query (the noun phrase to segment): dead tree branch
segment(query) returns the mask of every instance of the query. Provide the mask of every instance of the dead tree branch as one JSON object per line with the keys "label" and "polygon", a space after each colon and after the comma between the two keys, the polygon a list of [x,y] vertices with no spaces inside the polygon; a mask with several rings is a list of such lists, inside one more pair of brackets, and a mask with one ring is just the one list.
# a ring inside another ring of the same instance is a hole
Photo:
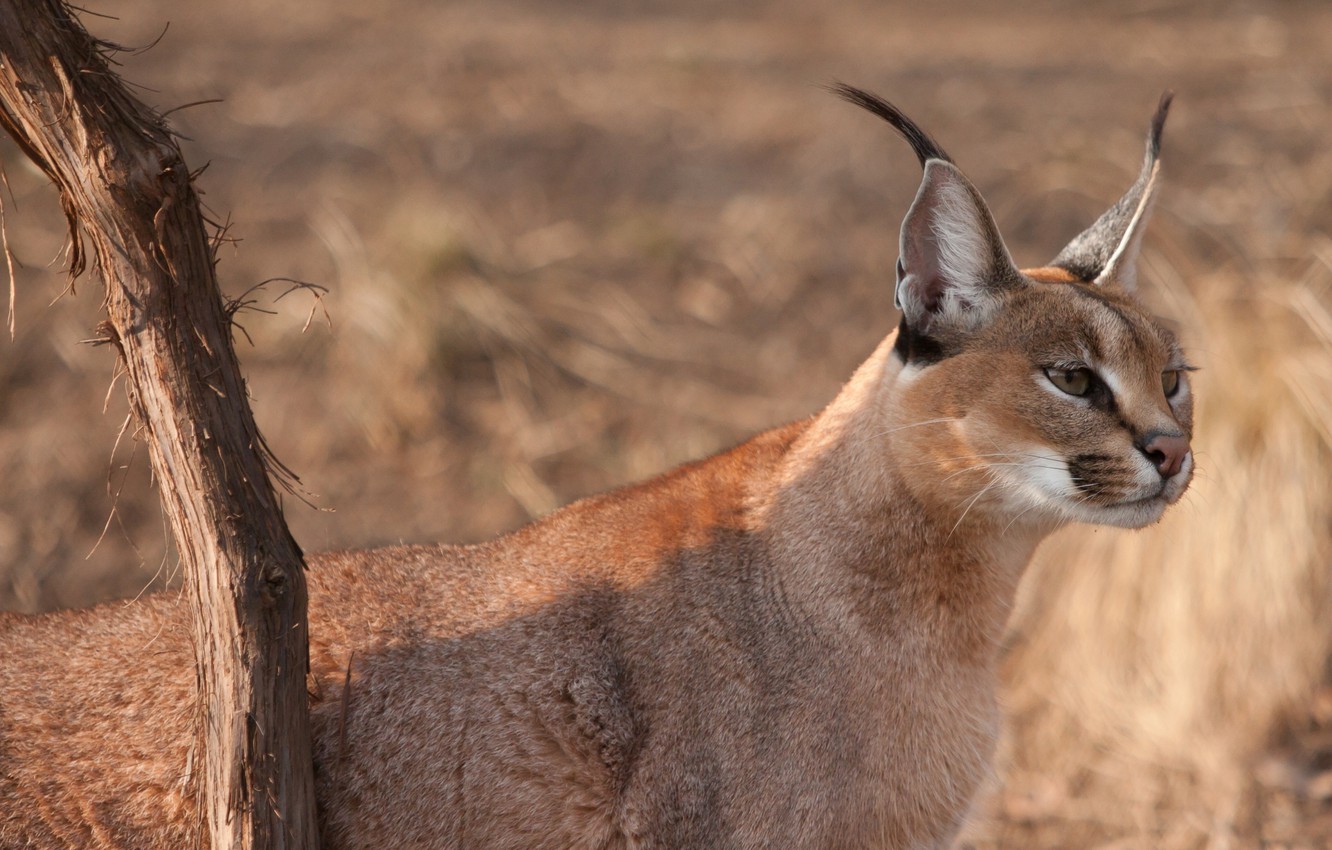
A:
{"label": "dead tree branch", "polygon": [[270,479],[268,458],[252,417],[233,348],[228,312],[217,287],[210,243],[188,169],[162,118],[132,97],[107,62],[114,47],[93,39],[60,0],[0,0],[0,124],[57,186],[71,235],[70,273],[80,274],[90,257],[104,284],[109,334],[123,356],[132,411],[140,424],[185,567],[193,604],[199,694],[198,739],[205,755],[199,806],[214,848],[315,848],[317,837],[305,677],[307,669],[306,593],[301,552],[288,531]]}

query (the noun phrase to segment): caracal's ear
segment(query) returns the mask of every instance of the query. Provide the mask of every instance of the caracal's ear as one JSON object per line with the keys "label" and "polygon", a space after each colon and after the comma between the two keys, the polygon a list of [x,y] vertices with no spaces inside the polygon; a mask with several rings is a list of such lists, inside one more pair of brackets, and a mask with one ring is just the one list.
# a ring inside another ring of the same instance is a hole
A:
{"label": "caracal's ear", "polygon": [[1066,270],[1079,279],[1101,285],[1113,283],[1130,292],[1136,285],[1136,261],[1159,181],[1159,157],[1163,128],[1173,96],[1168,90],[1163,95],[1152,121],[1146,144],[1146,153],[1142,170],[1137,180],[1124,196],[1089,228],[1069,243],[1051,264]]}
{"label": "caracal's ear", "polygon": [[985,323],[998,304],[1001,292],[1023,286],[1023,279],[1015,266],[981,195],[941,148],[928,134],[890,103],[870,93],[839,83],[831,87],[836,94],[886,120],[910,143],[924,169],[922,184],[902,226],[897,276],[896,302],[909,328],[915,332],[935,336],[969,331]]}
{"label": "caracal's ear", "polygon": [[948,330],[969,331],[984,323],[998,306],[1000,293],[1023,286],[1022,280],[999,234],[990,211],[976,189],[952,163],[939,159],[927,160],[920,189],[902,225],[896,301],[911,329],[933,334]]}

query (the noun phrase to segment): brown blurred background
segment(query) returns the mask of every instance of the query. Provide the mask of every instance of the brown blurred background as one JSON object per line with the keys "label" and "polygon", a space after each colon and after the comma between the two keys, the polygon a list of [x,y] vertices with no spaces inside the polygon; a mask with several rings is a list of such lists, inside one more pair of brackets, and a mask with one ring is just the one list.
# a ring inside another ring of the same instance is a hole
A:
{"label": "brown blurred background", "polygon": [[[1144,251],[1145,298],[1178,322],[1201,372],[1197,480],[1185,502],[1150,532],[1077,529],[1048,544],[1027,581],[1007,655],[1009,735],[988,802],[967,839],[978,848],[1332,847],[1332,692],[1326,688],[1329,636],[1328,537],[1332,489],[1332,8],[1320,3],[1035,2],[1013,7],[983,3],[760,2],[511,0],[95,4],[83,20],[94,33],[144,51],[121,55],[122,71],[159,110],[220,98],[171,113],[212,213],[240,242],[221,253],[226,294],[253,300],[240,347],[260,425],[314,507],[287,496],[288,521],[305,549],[490,537],[579,496],[641,478],[819,408],[894,323],[891,286],[898,225],[919,180],[913,155],[886,127],[820,90],[836,78],[884,93],[933,131],[987,196],[1019,264],[1040,265],[1127,188],[1139,168],[1145,125],[1163,88],[1179,92],[1165,138],[1166,189]],[[0,609],[35,611],[132,596],[178,578],[145,458],[130,428],[111,350],[88,346],[100,305],[95,279],[64,298],[63,225],[51,186],[6,143],[5,227],[17,259],[16,336],[0,345]],[[322,302],[281,283],[250,289],[273,276],[327,285]]]}

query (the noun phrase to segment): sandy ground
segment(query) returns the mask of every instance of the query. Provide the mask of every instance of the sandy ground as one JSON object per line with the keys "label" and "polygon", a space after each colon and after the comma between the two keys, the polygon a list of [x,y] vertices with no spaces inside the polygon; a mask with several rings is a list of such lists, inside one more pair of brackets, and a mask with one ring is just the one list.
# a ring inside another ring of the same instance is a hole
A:
{"label": "sandy ground", "polygon": [[[392,542],[484,539],[579,496],[640,478],[820,407],[894,323],[891,286],[897,227],[919,179],[911,153],[882,126],[819,88],[837,78],[883,92],[929,128],[987,195],[1019,264],[1042,264],[1118,195],[1137,173],[1146,123],[1163,88],[1179,92],[1166,134],[1167,186],[1148,245],[1147,277],[1198,270],[1146,296],[1187,325],[1189,305],[1177,295],[1222,277],[1239,292],[1256,269],[1308,275],[1331,264],[1332,8],[1318,3],[1041,2],[1024,4],[746,3],[493,0],[180,3],[93,4],[90,29],[140,51],[122,56],[123,72],[157,108],[173,113],[211,209],[240,242],[224,251],[220,272],[231,298],[274,276],[327,285],[322,302],[275,282],[257,291],[241,350],[259,423],[278,455],[302,477],[305,499],[286,498],[289,523],[307,550]],[[61,223],[50,188],[5,142],[0,157],[13,193],[4,199],[9,241],[18,259],[16,338],[0,340],[0,608],[33,611],[134,595],[176,577],[144,452],[121,427],[127,410],[110,351],[82,344],[97,321],[98,282],[84,279],[64,298]],[[1331,791],[1282,785],[1283,752],[1318,772],[1332,715],[1310,709],[1306,724],[1273,744],[1272,775],[1232,839],[1245,847],[1328,847]],[[980,843],[985,847],[1071,846],[1018,805]]]}

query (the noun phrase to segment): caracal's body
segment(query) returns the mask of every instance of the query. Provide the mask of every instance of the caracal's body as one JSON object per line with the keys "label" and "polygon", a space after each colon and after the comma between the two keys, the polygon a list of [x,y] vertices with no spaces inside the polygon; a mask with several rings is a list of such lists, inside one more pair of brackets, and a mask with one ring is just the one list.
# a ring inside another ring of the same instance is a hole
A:
{"label": "caracal's body", "polygon": [[[1155,123],[1143,180],[1047,269],[1013,269],[982,200],[936,145],[885,102],[848,88],[841,93],[889,119],[911,140],[926,167],[924,184],[903,228],[898,296],[905,318],[823,413],[646,483],[578,502],[504,538],[472,547],[400,547],[310,558],[311,691],[319,801],[325,848],[942,848],[957,833],[985,772],[999,727],[994,697],[997,648],[1021,572],[1041,538],[1072,518],[1134,527],[1152,522],[1183,493],[1191,473],[1191,397],[1177,344],[1124,291],[1155,177],[1160,121]],[[187,608],[177,592],[135,602],[33,618],[0,614],[0,847],[191,847],[200,817],[193,794],[194,673]]]}

